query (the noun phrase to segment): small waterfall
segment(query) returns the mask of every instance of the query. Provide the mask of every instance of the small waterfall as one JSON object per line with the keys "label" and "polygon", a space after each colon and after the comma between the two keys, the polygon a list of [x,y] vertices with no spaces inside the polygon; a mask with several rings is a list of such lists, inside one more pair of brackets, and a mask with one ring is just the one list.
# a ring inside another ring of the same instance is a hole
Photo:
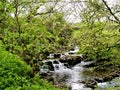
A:
{"label": "small waterfall", "polygon": [[[52,77],[53,78],[54,83],[57,83],[57,84],[66,84],[69,87],[71,88],[69,90],[92,90],[92,89],[85,86],[85,84],[81,82],[84,82],[85,81],[85,78],[82,73],[83,73],[83,70],[84,70],[84,66],[90,65],[91,63],[94,63],[95,61],[90,61],[89,62],[87,61],[87,62],[84,62],[83,60],[81,60],[81,62],[80,63],[78,62],[78,64],[76,65],[74,64],[75,66],[72,66],[72,68],[70,67],[70,68],[66,68],[69,67],[68,65],[68,63],[66,63],[66,61],[68,62],[67,60],[69,60],[69,58],[66,60],[66,56],[70,57],[70,56],[74,56],[76,57],[79,56],[79,57],[82,57],[80,59],[83,59],[84,57],[83,57],[83,54],[80,54],[78,55],[78,54],[74,54],[79,51],[79,48],[77,46],[74,48],[75,49],[65,53],[65,54],[61,54],[61,55],[58,54],[58,56],[60,56],[61,59],[62,59],[63,61],[59,60],[57,56],[57,59],[55,59],[55,55],[54,54],[51,54],[49,56],[50,59],[47,60],[43,60],[41,66],[40,66],[40,73],[43,73],[44,76],[44,72],[45,74],[48,74],[48,77]],[[98,88],[98,90],[105,90],[105,88],[107,88],[107,87],[114,87],[114,86],[118,86],[120,84],[120,78],[118,78],[109,82],[96,82]],[[65,63],[64,60],[66,60]],[[64,63],[61,63],[61,62],[64,62]],[[69,63],[69,65],[72,65]],[[49,73],[51,73],[50,75]],[[68,66],[66,67],[66,66]],[[72,61],[72,60],[71,61]],[[46,76],[45,76],[46,77]]]}
{"label": "small waterfall", "polygon": [[63,70],[67,68],[68,67],[64,66],[65,65],[58,60],[52,59],[48,59],[50,60],[44,60],[42,61],[42,65],[40,67],[40,72],[43,73],[48,73],[50,71],[54,71],[54,72],[59,70]]}
{"label": "small waterfall", "polygon": [[86,86],[82,83],[81,83],[84,79],[82,75],[82,71],[84,70],[83,65],[89,64],[91,62],[83,62],[82,60],[82,62],[76,65],[71,69],[71,73],[70,73],[71,75],[70,79],[69,77],[66,84],[71,87],[71,90],[91,90],[91,88],[84,87]]}
{"label": "small waterfall", "polygon": [[52,62],[55,72],[57,70],[62,70],[67,68],[68,67],[64,66],[65,65],[58,60]]}
{"label": "small waterfall", "polygon": [[92,90],[90,88],[84,87],[86,86],[82,83],[81,83],[84,79],[82,76],[82,71],[84,70],[83,66],[92,63],[90,62],[83,62],[83,61],[80,63],[76,65],[72,68],[71,69],[64,66],[64,63],[62,63],[58,60],[47,60],[46,62],[45,60],[42,68],[42,71],[47,72],[49,68],[50,63],[49,63],[48,67],[45,63],[47,62],[51,62],[52,65],[54,69],[54,75],[53,73],[54,81],[58,83],[65,81],[63,82],[67,84],[66,85],[70,87],[71,89],[69,90]]}
{"label": "small waterfall", "polygon": [[[92,63],[90,62],[86,62],[80,61],[82,62],[76,65],[71,68],[67,68],[64,64],[66,63],[61,63],[58,59],[56,60],[54,56],[54,54],[50,54],[49,57],[50,59],[49,60],[45,60],[44,59],[43,64],[40,68],[40,72],[44,73],[48,73],[49,70],[49,73],[52,69],[53,70],[52,74],[53,73],[51,77],[55,78],[54,79],[54,82],[57,83],[63,83],[61,84],[65,83],[69,88],[70,86],[70,90],[91,90],[91,88],[89,88],[85,87],[85,86],[82,82],[84,79],[82,75],[83,70],[84,70],[83,66]],[[83,56],[84,55],[80,54],[81,55],[73,54],[79,51],[79,49],[77,46],[74,48],[75,49],[68,52],[63,55],[60,55],[61,58],[65,58],[66,55],[77,56],[81,57],[83,60]]]}

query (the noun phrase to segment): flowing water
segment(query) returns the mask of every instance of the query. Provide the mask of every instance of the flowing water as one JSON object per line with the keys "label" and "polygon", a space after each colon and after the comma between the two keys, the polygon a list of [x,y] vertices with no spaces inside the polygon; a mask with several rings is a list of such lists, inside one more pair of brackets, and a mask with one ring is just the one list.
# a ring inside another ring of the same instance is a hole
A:
{"label": "flowing water", "polygon": [[[89,88],[85,87],[85,86],[82,82],[84,79],[82,75],[82,72],[84,68],[83,67],[84,65],[92,63],[90,62],[83,62],[83,61],[80,63],[76,65],[71,68],[68,68],[64,66],[64,63],[62,63],[58,60],[47,60],[46,62],[50,62],[49,61],[53,64],[54,71],[53,74],[52,78],[53,77],[55,82],[58,83],[64,82],[66,85],[70,87],[70,90],[92,90]],[[42,67],[41,70],[41,71],[45,72],[49,70]],[[47,65],[43,65],[44,67]],[[45,63],[45,61],[43,62]]]}
{"label": "flowing water", "polygon": [[[54,54],[50,54],[49,57],[51,59],[47,60],[43,60],[42,64],[40,68],[40,72],[43,73],[52,73],[49,77],[51,76],[54,80],[54,82],[60,84],[60,83],[64,84],[63,83],[67,85],[69,88],[70,86],[70,90],[92,90],[92,89],[85,86],[86,85],[82,83],[85,79],[85,78],[82,73],[84,69],[84,65],[88,65],[92,63],[93,63],[93,61],[87,62],[81,61],[81,63],[79,63],[71,68],[67,68],[64,64],[66,63],[61,63],[58,59],[54,59]],[[109,87],[113,87],[119,85],[120,83],[120,77],[116,78],[118,79],[113,79],[112,81],[108,82],[103,82],[101,83],[97,82],[98,89],[96,90],[105,90],[105,88]],[[70,53],[74,54],[74,53],[79,51],[77,46],[76,48],[75,46],[75,50],[74,51],[70,51],[66,53],[68,54]],[[78,55],[83,58],[82,55],[83,54]],[[64,57],[64,55],[60,56],[63,57]]]}
{"label": "flowing water", "polygon": [[[88,65],[94,62],[88,62],[80,61],[82,62],[76,65],[71,68],[67,68],[64,64],[65,63],[62,63],[58,60],[52,59],[50,60],[46,60],[42,62],[44,63],[40,68],[41,73],[50,73],[50,71],[52,74],[51,78],[52,76],[54,80],[54,82],[60,84],[60,83],[64,84],[63,83],[67,85],[69,88],[70,86],[70,90],[92,90],[92,89],[85,86],[86,85],[81,82],[85,80],[85,79],[82,73],[84,69],[83,65],[84,67],[84,65]],[[114,87],[120,85],[120,77],[118,77],[112,80],[113,81],[105,82],[101,82],[103,83],[97,82],[97,85],[98,89],[96,90],[104,90],[109,87]],[[53,66],[53,70],[51,71],[50,70],[50,68],[48,68],[50,64],[51,61],[51,65]],[[48,64],[49,62],[49,65],[46,64]]]}
{"label": "flowing water", "polygon": [[111,87],[115,87],[120,85],[120,77],[117,77],[112,80],[108,82],[97,83],[98,89],[99,90],[106,90],[104,89],[109,87],[110,88]]}
{"label": "flowing water", "polygon": [[70,74],[70,79],[69,77],[66,83],[67,85],[71,87],[71,90],[92,90],[90,88],[84,87],[86,86],[82,83],[81,83],[84,79],[82,75],[82,72],[84,68],[83,69],[83,65],[88,64],[87,62],[82,62],[78,64],[73,67],[70,71],[71,71]]}

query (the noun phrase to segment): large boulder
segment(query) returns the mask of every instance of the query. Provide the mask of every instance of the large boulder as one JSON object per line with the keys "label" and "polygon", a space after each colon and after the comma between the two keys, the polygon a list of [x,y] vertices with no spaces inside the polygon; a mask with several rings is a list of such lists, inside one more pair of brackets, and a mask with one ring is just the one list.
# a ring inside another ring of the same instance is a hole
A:
{"label": "large boulder", "polygon": [[75,54],[71,55],[66,55],[64,59],[60,58],[60,62],[62,63],[66,63],[70,66],[68,67],[73,67],[75,65],[79,63],[82,63],[80,62],[84,59],[79,55],[73,55]]}

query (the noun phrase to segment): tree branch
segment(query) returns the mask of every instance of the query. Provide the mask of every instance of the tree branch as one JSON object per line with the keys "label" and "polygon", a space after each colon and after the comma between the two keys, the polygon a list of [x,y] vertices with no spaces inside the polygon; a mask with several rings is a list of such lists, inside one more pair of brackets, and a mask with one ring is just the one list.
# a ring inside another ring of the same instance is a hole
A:
{"label": "tree branch", "polygon": [[116,22],[120,24],[120,21],[118,17],[113,13],[111,9],[108,5],[105,0],[102,0],[102,1],[107,8],[109,12],[114,18],[116,21]]}

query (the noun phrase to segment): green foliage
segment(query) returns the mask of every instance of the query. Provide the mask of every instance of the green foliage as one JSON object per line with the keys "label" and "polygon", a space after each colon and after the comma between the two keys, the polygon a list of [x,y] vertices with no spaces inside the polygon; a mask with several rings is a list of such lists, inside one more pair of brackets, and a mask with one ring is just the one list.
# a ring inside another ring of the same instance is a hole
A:
{"label": "green foliage", "polygon": [[120,89],[119,85],[118,87],[113,87],[105,89],[107,90],[120,90]]}
{"label": "green foliage", "polygon": [[[9,53],[3,49],[2,50],[2,46],[0,49],[0,90],[59,90],[55,88],[51,85],[53,84],[50,84],[42,79],[40,77],[37,73],[35,76],[36,77],[31,78],[30,75],[32,70],[30,66],[29,66],[17,56],[10,53]],[[0,44],[1,47],[2,45]]]}
{"label": "green foliage", "polygon": [[[51,18],[48,18],[48,19],[44,21],[44,23],[47,29],[50,33],[51,34],[50,37],[48,35],[49,41],[49,43],[52,44],[52,45],[55,49],[54,48],[55,52],[57,51],[55,50],[56,48],[58,53],[58,49],[59,50],[67,46],[68,46],[68,44],[72,43],[70,42],[71,38],[72,29],[69,24],[67,24],[65,20],[63,18],[63,13],[54,13],[54,14],[49,17]],[[61,51],[63,51],[62,49]]]}
{"label": "green foliage", "polygon": [[27,84],[28,82],[27,78],[30,78],[29,75],[31,72],[31,68],[24,63],[23,61],[18,58],[18,56],[14,55],[11,54],[5,51],[0,50],[0,68],[1,66],[0,70],[1,74],[0,72],[0,89],[2,90],[8,87],[15,86],[21,86]]}
{"label": "green foliage", "polygon": [[[45,14],[36,17],[37,11],[39,6],[44,4],[47,0],[43,2],[44,1],[37,2],[33,2],[25,0],[20,1],[16,0],[17,1],[12,0],[14,1],[1,1],[0,3],[1,7],[0,8],[0,12],[4,15],[0,15],[0,38],[4,44],[6,49],[6,50],[19,56],[32,66],[33,66],[33,61],[36,60],[40,60],[44,58],[51,52],[56,52],[61,49],[62,52],[64,50],[60,48],[63,48],[67,46],[68,46],[69,41],[71,33],[71,28],[66,22],[63,17],[63,13],[57,13],[57,12],[50,15],[49,18],[45,19],[49,15]],[[2,12],[3,10],[4,12],[4,13]],[[28,11],[27,13],[25,12]],[[33,6],[35,7],[32,7]]]}
{"label": "green foliage", "polygon": [[[34,76],[39,72],[39,61],[46,57],[49,53],[54,52],[61,52],[58,50],[64,51],[65,47],[70,43],[69,39],[72,31],[71,27],[66,22],[63,17],[63,13],[56,13],[52,14],[49,18],[45,19],[47,15],[48,14],[38,16],[36,17],[37,12],[38,8],[46,2],[49,0],[43,0],[39,2],[33,2],[29,0],[20,0],[22,1],[16,0],[11,0],[5,1],[7,0],[3,0],[1,1],[0,2],[0,46],[0,68],[0,89],[3,90],[3,89],[10,90],[57,90],[52,85],[39,78],[39,76],[38,75],[36,80]],[[34,78],[32,79],[31,80],[30,75]],[[25,64],[27,63],[28,65]]]}
{"label": "green foliage", "polygon": [[[94,23],[94,28],[92,29],[87,28],[87,24],[85,28],[85,25],[82,26],[81,24],[81,30],[79,31],[75,31],[73,35],[73,37],[77,42],[78,44],[79,42],[80,48],[80,52],[83,53],[88,54],[90,58],[88,59],[98,60],[111,58],[118,59],[120,58],[119,55],[119,46],[120,40],[119,38],[120,34],[118,29],[113,30],[114,25],[113,23],[113,27],[110,22],[110,24],[100,23],[96,23],[95,25]],[[108,28],[111,27],[112,27],[112,28]]]}
{"label": "green foliage", "polygon": [[85,10],[82,14],[83,20],[86,24],[87,22],[88,28],[93,28],[94,26],[94,24],[96,21],[99,22],[103,21],[105,17],[106,18],[108,15],[109,17],[109,12],[108,11],[105,7],[103,3],[99,0],[87,0],[86,4],[85,2],[87,9],[88,10]]}

